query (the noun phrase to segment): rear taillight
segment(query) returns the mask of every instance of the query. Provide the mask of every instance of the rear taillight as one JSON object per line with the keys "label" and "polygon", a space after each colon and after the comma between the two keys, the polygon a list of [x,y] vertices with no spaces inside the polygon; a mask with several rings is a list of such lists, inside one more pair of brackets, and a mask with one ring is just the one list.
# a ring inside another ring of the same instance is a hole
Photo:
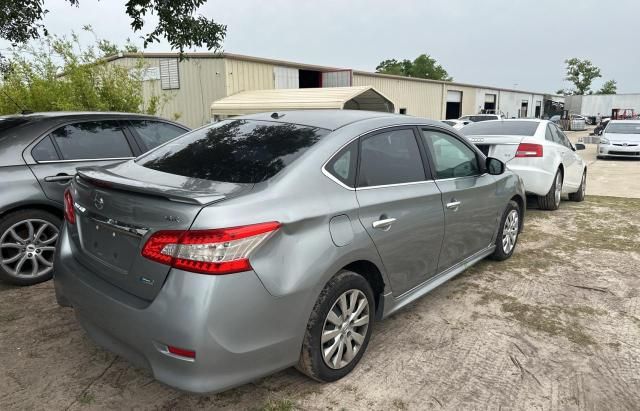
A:
{"label": "rear taillight", "polygon": [[520,143],[517,149],[515,157],[543,157],[543,146],[538,144],[524,143]]}
{"label": "rear taillight", "polygon": [[267,222],[253,225],[221,229],[201,230],[188,230],[184,231],[170,230],[156,232],[146,242],[142,251],[143,256],[154,261],[187,271],[208,274],[228,274],[251,270],[249,259],[250,253],[254,250],[281,226],[279,222]]}
{"label": "rear taillight", "polygon": [[75,224],[76,222],[73,197],[71,193],[70,188],[67,188],[64,193],[64,212],[65,220],[70,224]]}

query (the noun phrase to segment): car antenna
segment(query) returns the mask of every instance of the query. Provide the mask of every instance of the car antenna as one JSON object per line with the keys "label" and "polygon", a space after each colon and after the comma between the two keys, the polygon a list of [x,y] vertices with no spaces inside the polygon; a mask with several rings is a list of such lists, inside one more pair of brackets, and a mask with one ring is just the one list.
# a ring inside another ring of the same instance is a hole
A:
{"label": "car antenna", "polygon": [[26,114],[25,112],[30,110],[27,110],[19,104],[3,89],[2,91],[5,96],[21,111],[21,114]]}
{"label": "car antenna", "polygon": [[279,114],[276,112],[275,112],[271,114],[271,118],[275,119],[279,119],[283,117],[284,117],[285,114]]}

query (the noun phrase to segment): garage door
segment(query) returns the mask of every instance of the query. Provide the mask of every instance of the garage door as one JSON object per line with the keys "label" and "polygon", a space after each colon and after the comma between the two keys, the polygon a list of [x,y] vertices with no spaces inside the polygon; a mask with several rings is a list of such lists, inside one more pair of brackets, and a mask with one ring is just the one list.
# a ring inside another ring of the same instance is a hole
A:
{"label": "garage door", "polygon": [[457,103],[461,103],[462,101],[462,93],[461,91],[457,91],[449,90],[447,93],[447,102]]}

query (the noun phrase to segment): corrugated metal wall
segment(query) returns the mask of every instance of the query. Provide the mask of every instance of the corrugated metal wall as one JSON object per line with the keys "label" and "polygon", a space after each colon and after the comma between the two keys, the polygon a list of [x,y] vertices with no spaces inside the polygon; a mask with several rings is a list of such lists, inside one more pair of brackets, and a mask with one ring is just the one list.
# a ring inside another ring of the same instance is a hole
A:
{"label": "corrugated metal wall", "polygon": [[[198,127],[210,121],[209,108],[212,102],[226,96],[224,75],[225,75],[224,63],[223,59],[211,58],[205,59],[193,58],[179,63],[179,80],[180,88],[173,90],[162,90],[160,80],[148,80],[143,83],[143,91],[146,104],[152,96],[161,96],[160,110],[157,114],[162,117],[170,119],[177,119],[177,121],[190,127]],[[161,58],[145,58],[144,63],[147,68],[159,67]],[[117,64],[122,64],[132,67],[136,64],[137,60],[132,58],[125,58],[113,61]]]}
{"label": "corrugated metal wall", "polygon": [[274,87],[277,89],[284,89],[299,88],[299,70],[295,68],[277,66],[273,68],[275,82]]}
{"label": "corrugated metal wall", "polygon": [[[614,95],[596,95],[574,96],[566,96],[566,107],[571,113],[595,116],[599,113],[603,116],[610,116],[613,108],[626,109],[634,109],[636,113],[640,111],[640,94],[618,94]],[[574,101],[580,102],[578,105]]]}
{"label": "corrugated metal wall", "polygon": [[442,84],[406,79],[398,79],[394,77],[385,77],[369,75],[359,72],[354,72],[353,77],[353,86],[372,86],[394,102],[396,113],[402,108],[406,108],[409,115],[424,117],[432,119],[439,119],[443,118],[444,101],[443,94],[444,88]]}
{"label": "corrugated metal wall", "polygon": [[226,95],[232,95],[242,91],[266,89],[275,89],[274,70],[274,65],[256,62],[230,59],[226,58],[224,60],[226,67]]}

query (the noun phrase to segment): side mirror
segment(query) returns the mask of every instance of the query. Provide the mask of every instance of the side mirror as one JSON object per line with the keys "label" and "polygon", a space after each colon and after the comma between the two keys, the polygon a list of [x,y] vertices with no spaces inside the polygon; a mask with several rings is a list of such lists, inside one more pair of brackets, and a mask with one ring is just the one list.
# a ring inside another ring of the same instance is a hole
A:
{"label": "side mirror", "polygon": [[487,172],[492,175],[500,175],[504,173],[506,167],[504,163],[498,159],[492,157],[488,157],[485,164]]}
{"label": "side mirror", "polygon": [[576,143],[574,146],[576,151],[579,150],[585,150],[586,148],[585,144],[580,143]]}

